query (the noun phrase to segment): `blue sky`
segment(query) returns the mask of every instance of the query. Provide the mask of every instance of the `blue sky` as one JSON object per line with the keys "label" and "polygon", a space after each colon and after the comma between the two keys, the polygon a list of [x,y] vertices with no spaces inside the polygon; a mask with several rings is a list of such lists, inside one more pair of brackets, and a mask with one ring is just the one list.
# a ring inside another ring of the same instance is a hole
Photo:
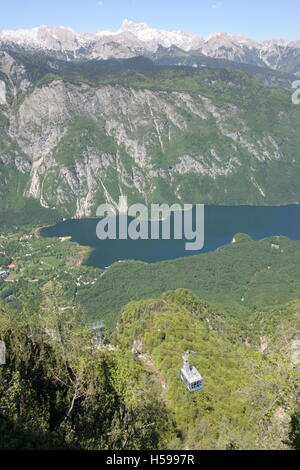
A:
{"label": "blue sky", "polygon": [[224,31],[236,34],[240,34],[258,40],[277,38],[281,37],[287,40],[293,40],[300,39],[299,19],[300,15],[300,0],[294,0],[101,0],[0,0],[0,29],[10,29],[29,28],[43,24],[65,26],[69,26],[78,31],[88,31],[95,32],[101,29],[118,29],[123,19],[127,18],[133,21],[146,23],[157,28],[171,30],[179,29],[204,35],[219,31]]}

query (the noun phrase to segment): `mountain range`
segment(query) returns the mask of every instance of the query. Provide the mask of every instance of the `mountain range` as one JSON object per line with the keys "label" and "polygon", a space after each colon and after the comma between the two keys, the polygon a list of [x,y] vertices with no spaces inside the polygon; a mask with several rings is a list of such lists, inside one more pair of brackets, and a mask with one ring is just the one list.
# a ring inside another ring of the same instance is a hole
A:
{"label": "mountain range", "polygon": [[129,58],[141,55],[152,57],[161,48],[170,48],[175,47],[190,55],[201,56],[229,60],[237,62],[269,67],[272,69],[300,74],[300,41],[287,42],[281,39],[270,40],[260,43],[242,36],[219,32],[205,37],[180,31],[165,31],[152,28],[143,23],[135,23],[125,19],[118,31],[100,31],[96,34],[88,33],[78,33],[69,28],[61,27],[41,26],[28,30],[4,30],[0,32],[0,48],[18,49],[30,51],[41,51],[53,57],[64,59],[94,59]]}
{"label": "mountain range", "polygon": [[135,24],[126,20],[118,32],[103,31],[96,34],[77,34],[67,28],[40,27],[27,31],[1,31],[0,36],[0,214],[5,221],[25,212],[29,218],[33,215],[32,204],[36,204],[36,210],[55,211],[63,217],[82,217],[94,215],[99,203],[107,201],[116,205],[121,195],[127,195],[130,202],[167,202],[221,204],[279,204],[298,203],[300,199],[299,179],[300,111],[291,101],[291,87],[300,66],[298,42],[286,44],[282,41],[271,41],[259,44],[241,37],[220,33],[204,38],[186,33],[157,31],[143,24]]}

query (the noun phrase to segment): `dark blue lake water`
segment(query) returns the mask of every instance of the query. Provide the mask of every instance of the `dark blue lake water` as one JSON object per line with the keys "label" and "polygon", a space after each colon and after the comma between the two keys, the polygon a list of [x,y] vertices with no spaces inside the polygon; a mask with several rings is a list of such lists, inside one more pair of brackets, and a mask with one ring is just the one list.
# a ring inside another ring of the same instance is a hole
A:
{"label": "dark blue lake water", "polygon": [[86,263],[88,265],[102,268],[107,267],[117,261],[130,259],[143,261],[152,263],[212,251],[231,242],[236,233],[245,233],[255,240],[278,235],[286,236],[293,240],[300,240],[300,206],[295,205],[276,207],[230,206],[205,206],[205,241],[204,248],[200,251],[185,251],[186,240],[176,240],[172,237],[168,240],[110,240],[100,241],[96,235],[96,229],[99,219],[74,219],[65,221],[51,227],[41,229],[41,235],[45,237],[62,237],[71,236],[73,241],[85,246],[93,247],[94,249]]}

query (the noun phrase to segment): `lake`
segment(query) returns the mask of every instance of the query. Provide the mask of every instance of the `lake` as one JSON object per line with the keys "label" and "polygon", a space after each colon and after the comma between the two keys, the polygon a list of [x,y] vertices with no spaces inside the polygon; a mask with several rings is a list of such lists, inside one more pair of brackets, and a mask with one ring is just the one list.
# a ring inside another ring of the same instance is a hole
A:
{"label": "lake", "polygon": [[202,251],[185,251],[186,240],[176,240],[172,237],[168,240],[99,240],[96,235],[96,229],[99,219],[70,219],[51,227],[41,229],[41,235],[45,237],[71,237],[72,241],[94,248],[85,264],[96,267],[105,268],[120,260],[139,260],[152,263],[172,259],[213,251],[222,246],[231,243],[234,236],[238,233],[245,233],[255,240],[276,236],[286,236],[293,240],[300,240],[300,205],[291,205],[278,207],[238,206],[205,206],[205,243]]}

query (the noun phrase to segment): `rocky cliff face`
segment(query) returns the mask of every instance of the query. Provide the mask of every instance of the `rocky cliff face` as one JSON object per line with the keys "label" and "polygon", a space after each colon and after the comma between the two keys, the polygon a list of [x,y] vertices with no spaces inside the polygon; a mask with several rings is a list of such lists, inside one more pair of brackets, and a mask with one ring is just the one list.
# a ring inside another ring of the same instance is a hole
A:
{"label": "rocky cliff face", "polygon": [[[0,150],[2,197],[6,197],[8,192],[16,193],[15,197],[37,199],[43,207],[56,209],[65,216],[80,217],[94,215],[100,202],[108,201],[117,206],[119,195],[127,195],[132,202],[159,202],[262,203],[296,202],[300,196],[294,188],[292,193],[287,192],[285,201],[275,192],[284,187],[279,180],[283,165],[297,177],[298,153],[287,148],[285,126],[291,124],[292,117],[287,98],[272,117],[275,126],[265,125],[265,129],[257,129],[257,122],[249,120],[249,112],[227,98],[227,102],[220,105],[214,97],[205,96],[198,91],[170,91],[129,86],[122,83],[91,85],[81,80],[77,82],[54,78],[43,83],[34,83],[29,77],[24,65],[5,52],[0,56],[0,127],[1,137]],[[297,114],[289,132],[293,145],[298,142],[300,120]],[[222,83],[215,80],[215,85],[222,91]],[[297,167],[290,170],[294,161]],[[270,112],[264,108],[260,112]],[[273,187],[272,180],[277,180]]]}

